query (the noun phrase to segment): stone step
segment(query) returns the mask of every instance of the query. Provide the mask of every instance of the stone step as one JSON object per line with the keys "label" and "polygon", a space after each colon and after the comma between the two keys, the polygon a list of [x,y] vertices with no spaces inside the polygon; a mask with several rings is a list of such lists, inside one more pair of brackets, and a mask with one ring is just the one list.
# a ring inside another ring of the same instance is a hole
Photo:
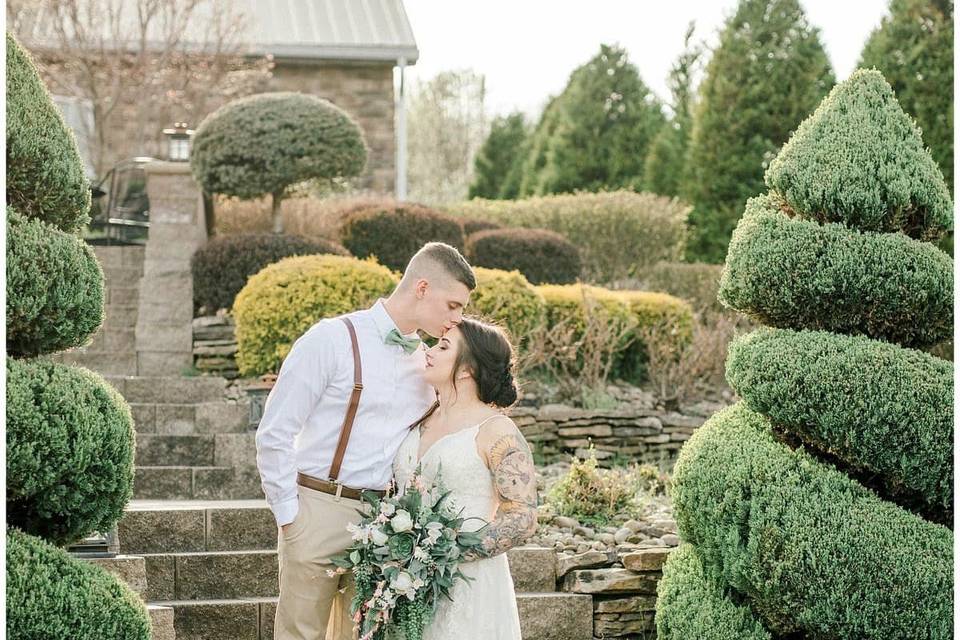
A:
{"label": "stone step", "polygon": [[182,435],[232,433],[242,434],[253,433],[249,426],[249,401],[244,399],[238,402],[217,401],[188,404],[148,403],[130,403],[137,434]]}
{"label": "stone step", "polygon": [[147,604],[147,609],[151,619],[151,640],[176,640],[174,616],[174,608],[165,606],[152,604]]}
{"label": "stone step", "polygon": [[107,304],[104,309],[104,322],[103,326],[107,328],[128,328],[132,329],[136,326],[138,314],[138,307],[134,305],[111,305]]}
{"label": "stone step", "polygon": [[276,551],[278,532],[273,515],[263,499],[255,500],[221,500],[193,501],[131,500],[118,524],[118,538],[121,552],[128,554],[166,554],[186,552],[253,550]]}
{"label": "stone step", "polygon": [[[150,601],[167,600],[194,600],[239,599],[253,597],[276,597],[279,593],[277,550],[261,550],[257,551],[235,551],[201,552],[145,555],[148,588],[145,598]],[[277,541],[274,534],[274,547]]]}
{"label": "stone step", "polygon": [[110,381],[120,392],[129,403],[193,404],[220,401],[224,399],[226,380],[220,377],[208,376],[189,377],[175,376],[120,376],[111,377]]}
{"label": "stone step", "polygon": [[112,379],[121,376],[133,375],[137,370],[137,357],[135,353],[123,352],[85,352],[81,350],[75,350],[51,356],[55,361],[85,367]]}
{"label": "stone step", "polygon": [[125,352],[132,354],[135,353],[135,336],[133,328],[102,327],[93,337],[90,343],[82,347],[78,347],[75,351],[86,353]]}
{"label": "stone step", "polygon": [[521,629],[521,635],[524,640],[588,640],[593,637],[593,611],[592,598],[587,595],[555,593],[518,593],[516,597]]}
{"label": "stone step", "polygon": [[230,466],[214,463],[214,451],[215,441],[213,435],[154,435],[138,434],[136,440],[135,465],[143,467],[179,466],[197,467],[214,466]]}
{"label": "stone step", "polygon": [[263,497],[259,474],[255,467],[179,466],[139,466],[135,468],[134,497],[141,499],[198,500],[218,500],[255,499]]}
{"label": "stone step", "polygon": [[114,285],[121,286],[137,286],[143,274],[143,266],[103,266],[103,267],[104,276],[108,286]]}
{"label": "stone step", "polygon": [[82,558],[88,562],[97,566],[112,574],[125,583],[140,596],[146,598],[148,584],[146,563],[143,557],[124,554],[109,558]]}
{"label": "stone step", "polygon": [[134,282],[134,286],[107,286],[105,294],[105,304],[113,305],[136,306],[139,301],[139,288]]}
{"label": "stone step", "polygon": [[557,556],[555,551],[551,548],[528,546],[523,546],[510,549],[507,553],[510,569],[516,593],[547,593],[557,591]]}

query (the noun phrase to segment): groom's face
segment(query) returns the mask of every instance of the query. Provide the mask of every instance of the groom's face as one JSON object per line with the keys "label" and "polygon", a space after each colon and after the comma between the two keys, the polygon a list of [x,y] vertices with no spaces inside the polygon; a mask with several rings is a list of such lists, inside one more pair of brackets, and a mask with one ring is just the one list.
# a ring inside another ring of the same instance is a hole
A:
{"label": "groom's face", "polygon": [[469,300],[470,290],[464,285],[458,281],[431,283],[423,280],[424,285],[420,308],[420,328],[432,336],[439,338],[447,331],[459,324],[462,318],[464,309]]}

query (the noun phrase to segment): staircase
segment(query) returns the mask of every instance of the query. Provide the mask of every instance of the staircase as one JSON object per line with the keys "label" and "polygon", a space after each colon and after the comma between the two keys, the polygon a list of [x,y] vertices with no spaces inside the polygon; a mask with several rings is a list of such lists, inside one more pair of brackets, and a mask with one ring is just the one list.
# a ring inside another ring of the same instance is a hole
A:
{"label": "staircase", "polygon": [[[134,500],[118,526],[121,554],[142,556],[146,573],[145,599],[151,606],[173,610],[176,640],[272,640],[278,590],[277,529],[271,513],[263,500],[212,501],[164,501]],[[521,548],[512,550],[509,557],[516,590],[524,640],[590,640],[593,636],[593,608],[591,595],[557,592],[556,556],[551,549]]]}

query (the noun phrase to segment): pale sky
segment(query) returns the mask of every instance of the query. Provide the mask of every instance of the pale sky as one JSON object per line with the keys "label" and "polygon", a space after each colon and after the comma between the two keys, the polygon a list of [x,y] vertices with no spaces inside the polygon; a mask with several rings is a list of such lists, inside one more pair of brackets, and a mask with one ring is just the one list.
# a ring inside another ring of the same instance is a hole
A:
{"label": "pale sky", "polygon": [[[629,60],[639,69],[643,81],[665,102],[670,99],[666,83],[668,71],[682,49],[684,32],[690,20],[696,20],[695,37],[714,45],[719,29],[738,4],[734,0],[403,0],[420,53],[418,62],[407,70],[407,81],[427,80],[440,71],[470,68],[485,75],[487,113],[502,114],[518,109],[532,116],[538,115],[549,96],[562,91],[571,72],[599,51],[601,43],[618,43],[626,48]],[[819,30],[838,81],[851,74],[867,37],[887,12],[889,0],[800,0],[809,19]]]}

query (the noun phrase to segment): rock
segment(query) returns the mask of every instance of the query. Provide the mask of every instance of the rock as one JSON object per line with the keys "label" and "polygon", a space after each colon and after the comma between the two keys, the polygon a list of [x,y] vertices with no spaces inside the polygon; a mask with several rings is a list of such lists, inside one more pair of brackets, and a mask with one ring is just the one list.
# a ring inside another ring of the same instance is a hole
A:
{"label": "rock", "polygon": [[677,533],[677,528],[675,520],[671,519],[656,519],[651,522],[651,525],[666,532],[673,533]]}
{"label": "rock", "polygon": [[566,574],[563,580],[563,591],[589,594],[635,592],[655,595],[657,583],[660,577],[660,573],[638,573],[622,568],[612,568],[608,569],[593,569],[575,570]]}
{"label": "rock", "polygon": [[614,539],[617,544],[621,544],[626,541],[629,536],[633,534],[633,532],[630,528],[623,527],[617,531],[614,535]]}
{"label": "rock", "polygon": [[593,607],[596,613],[632,613],[640,611],[654,611],[656,603],[656,595],[635,595],[637,596],[624,597],[602,598],[598,597],[594,599]]}
{"label": "rock", "polygon": [[630,519],[623,524],[623,527],[629,529],[633,532],[637,532],[642,530],[644,528],[644,524],[634,519]]}
{"label": "rock", "polygon": [[596,536],[598,541],[606,545],[612,545],[616,544],[615,536],[611,533],[601,533]]}
{"label": "rock", "polygon": [[573,529],[573,534],[589,538],[594,538],[595,534],[594,530],[587,527],[578,526]]}
{"label": "rock", "polygon": [[576,519],[570,517],[564,516],[558,516],[553,519],[553,524],[558,527],[559,527],[572,529],[581,525]]}
{"label": "rock", "polygon": [[621,561],[625,568],[636,571],[660,571],[664,562],[672,549],[667,547],[660,547],[648,549],[640,550],[623,555]]}
{"label": "rock", "polygon": [[597,568],[605,566],[611,563],[615,558],[609,553],[598,551],[588,551],[585,553],[574,555],[562,555],[558,556],[557,567],[557,574],[558,578],[562,577],[571,571],[578,569]]}
{"label": "rock", "polygon": [[677,547],[680,543],[680,539],[677,535],[673,534],[668,534],[661,536],[661,539],[666,546]]}
{"label": "rock", "polygon": [[576,552],[577,554],[581,554],[590,551],[590,545],[586,543],[579,543],[576,548]]}

